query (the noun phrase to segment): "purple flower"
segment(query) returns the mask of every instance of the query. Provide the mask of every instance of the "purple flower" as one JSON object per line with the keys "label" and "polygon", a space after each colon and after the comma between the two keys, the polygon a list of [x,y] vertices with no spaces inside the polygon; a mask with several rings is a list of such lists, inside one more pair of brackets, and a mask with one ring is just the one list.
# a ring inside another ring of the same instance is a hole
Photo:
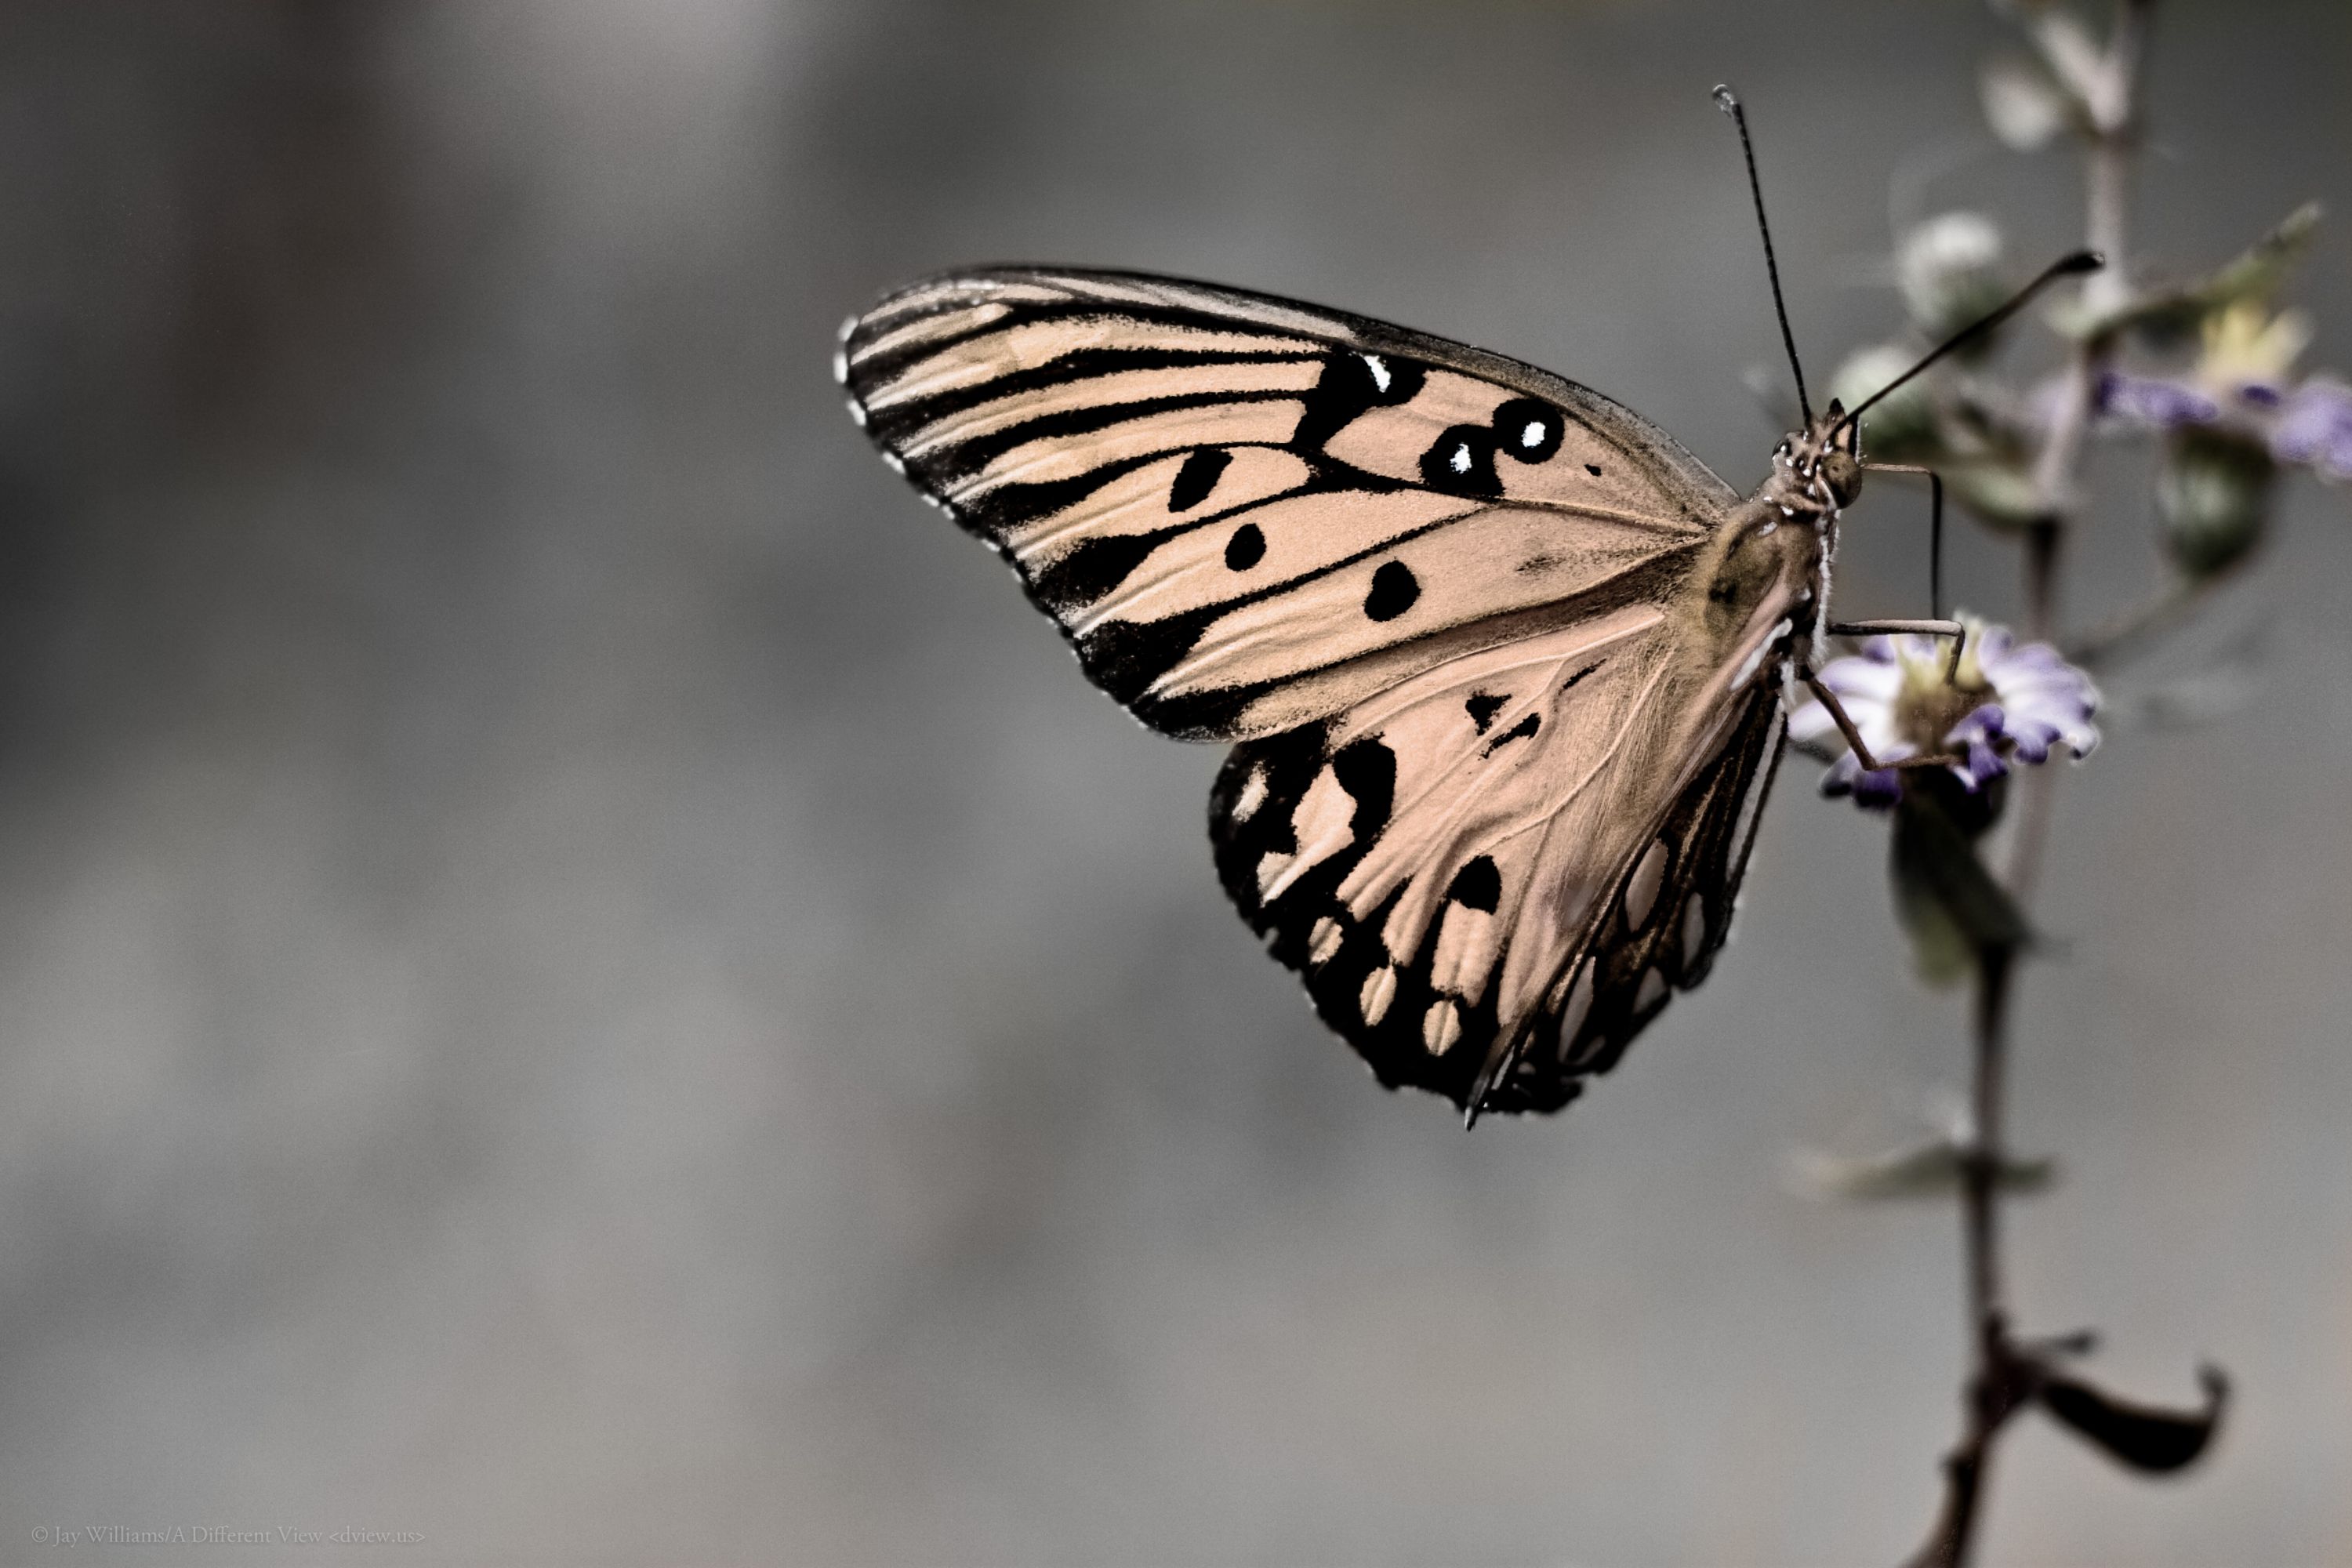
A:
{"label": "purple flower", "polygon": [[2165,429],[2186,424],[2211,424],[2221,416],[2220,405],[2203,391],[2181,383],[2110,372],[2099,383],[2098,410]]}
{"label": "purple flower", "polygon": [[2340,383],[2316,379],[2306,383],[2287,399],[2270,434],[2273,455],[2281,462],[2310,466],[2328,478],[2339,480],[2352,479],[2352,389]]}
{"label": "purple flower", "polygon": [[[1969,632],[1956,678],[1946,680],[1951,650],[1948,640],[1920,636],[1874,637],[1858,656],[1835,659],[1821,671],[1821,680],[1837,698],[1875,761],[1892,763],[1925,754],[1948,756],[1949,771],[1972,791],[2006,773],[2012,763],[2041,764],[2061,745],[2078,760],[2096,747],[2100,734],[2091,721],[2100,697],[2088,677],[2045,643],[2017,644],[2008,628],[1962,616]],[[1902,795],[1900,771],[1891,766],[1865,771],[1851,750],[1833,763],[1822,782],[1825,795],[1852,795],[1864,807],[1888,807]],[[1838,731],[1834,719],[1819,700],[1807,700],[1790,715],[1790,734],[1799,741],[1823,739]]]}
{"label": "purple flower", "polygon": [[2201,355],[2190,372],[2165,378],[2109,372],[2101,377],[2095,400],[2097,412],[2147,427],[2176,432],[2189,426],[2209,426],[2281,464],[2306,467],[2327,480],[2352,480],[2352,387],[2326,375],[2296,382],[2292,365],[2310,339],[2309,321],[2296,311],[2273,313],[2258,300],[2241,300],[2205,321]]}

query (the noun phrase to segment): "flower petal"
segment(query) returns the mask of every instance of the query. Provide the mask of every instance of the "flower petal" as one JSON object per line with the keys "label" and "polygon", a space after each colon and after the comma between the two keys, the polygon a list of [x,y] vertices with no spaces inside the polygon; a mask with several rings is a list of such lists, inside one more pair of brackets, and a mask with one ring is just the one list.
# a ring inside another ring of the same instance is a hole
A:
{"label": "flower petal", "polygon": [[2183,383],[2110,373],[2102,380],[2097,397],[2099,410],[2161,429],[2189,424],[2204,425],[2215,422],[2221,416],[2219,405],[2202,390]]}

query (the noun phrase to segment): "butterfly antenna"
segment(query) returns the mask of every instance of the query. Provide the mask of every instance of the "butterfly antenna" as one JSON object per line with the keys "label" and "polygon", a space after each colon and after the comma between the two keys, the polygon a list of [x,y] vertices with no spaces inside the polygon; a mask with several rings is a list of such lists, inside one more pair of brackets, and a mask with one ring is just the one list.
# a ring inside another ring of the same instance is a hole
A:
{"label": "butterfly antenna", "polygon": [[2105,258],[2098,252],[2079,249],[2056,260],[1998,309],[1953,334],[1899,375],[1845,415],[1829,434],[1831,443],[1847,427],[1856,424],[1864,412],[1957,349],[2005,322],[2047,286],[2063,278],[2097,271],[2105,266]]}
{"label": "butterfly antenna", "polygon": [[1718,84],[1712,93],[1718,107],[1733,120],[1738,129],[1764,251],[1778,322],[1796,386],[1804,428],[1811,430],[1813,421],[1805,382],[1781,290],[1776,255],[1766,213],[1750,134],[1742,104],[1728,85]]}

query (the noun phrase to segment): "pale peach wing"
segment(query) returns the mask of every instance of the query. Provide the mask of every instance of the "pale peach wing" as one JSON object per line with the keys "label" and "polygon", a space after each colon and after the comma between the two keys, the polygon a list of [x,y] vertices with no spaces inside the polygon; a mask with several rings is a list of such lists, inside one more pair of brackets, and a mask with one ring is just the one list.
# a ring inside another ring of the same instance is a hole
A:
{"label": "pale peach wing", "polygon": [[1540,370],[1449,342],[1338,312],[1197,283],[1129,274],[1010,268],[954,275],[900,290],[847,325],[837,366],[855,416],[910,480],[1012,562],[1035,602],[1062,626],[1088,675],[1154,728],[1187,739],[1244,741],[1324,720],[1441,668],[1668,598],[1688,579],[1692,557],[1738,498],[1664,432],[1601,395]]}
{"label": "pale peach wing", "polygon": [[1227,891],[1279,960],[1300,972],[1322,1017],[1354,1046],[1385,1083],[1430,1089],[1473,1110],[1552,1110],[1572,1099],[1583,1077],[1608,1068],[1675,990],[1697,984],[1727,935],[1755,823],[1780,754],[1783,724],[1772,671],[1757,668],[1743,684],[1692,665],[1658,607],[1636,605],[1440,666],[1331,719],[1235,748],[1212,796],[1212,837]]}
{"label": "pale peach wing", "polygon": [[1696,985],[1730,928],[1734,897],[1780,745],[1780,704],[1768,671],[1737,685],[1689,663],[1657,606],[1633,606],[1452,662],[1321,722],[1234,748],[1209,805],[1209,829],[1226,890],[1281,961],[1302,974],[1323,1018],[1350,1042],[1386,1084],[1412,1084],[1478,1110],[1558,1110],[1588,1073],[1606,1069],[1677,988]]}

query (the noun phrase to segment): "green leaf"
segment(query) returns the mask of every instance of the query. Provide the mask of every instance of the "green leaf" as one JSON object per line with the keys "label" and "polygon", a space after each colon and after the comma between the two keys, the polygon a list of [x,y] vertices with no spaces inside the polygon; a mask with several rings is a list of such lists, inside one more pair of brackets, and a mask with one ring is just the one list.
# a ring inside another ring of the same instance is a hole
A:
{"label": "green leaf", "polygon": [[1972,972],[1978,959],[1987,952],[2014,952],[2032,944],[2032,930],[2015,902],[1984,868],[1971,840],[1983,828],[1972,821],[1965,832],[1956,815],[1981,815],[1989,826],[1990,806],[1983,795],[1973,795],[1948,773],[1922,770],[1910,774],[1896,811],[1892,847],[1892,870],[1898,911],[1911,937],[1923,977],[1932,984],[1952,984]]}
{"label": "green leaf", "polygon": [[[1921,1143],[1876,1155],[1855,1158],[1811,1150],[1799,1154],[1796,1173],[1806,1188],[1821,1196],[1858,1201],[1879,1201],[1939,1197],[1957,1194],[1963,1188],[1968,1152],[1951,1137],[1939,1136]],[[2004,1158],[1993,1172],[1996,1189],[2021,1196],[2046,1190],[2056,1180],[2056,1162],[2044,1158]]]}

